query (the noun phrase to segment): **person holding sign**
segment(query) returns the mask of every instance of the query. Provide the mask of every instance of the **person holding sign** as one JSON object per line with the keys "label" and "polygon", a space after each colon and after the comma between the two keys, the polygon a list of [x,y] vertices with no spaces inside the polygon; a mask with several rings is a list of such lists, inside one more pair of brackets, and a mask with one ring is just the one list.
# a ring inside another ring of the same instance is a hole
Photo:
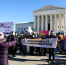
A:
{"label": "person holding sign", "polygon": [[[49,61],[48,62],[52,61],[51,60],[51,53],[52,53],[53,57],[53,61],[51,62],[55,63],[55,48],[49,48]],[[49,37],[50,38],[56,38],[56,37],[53,32],[52,30],[51,33]],[[52,52],[51,52],[51,51],[52,51]]]}

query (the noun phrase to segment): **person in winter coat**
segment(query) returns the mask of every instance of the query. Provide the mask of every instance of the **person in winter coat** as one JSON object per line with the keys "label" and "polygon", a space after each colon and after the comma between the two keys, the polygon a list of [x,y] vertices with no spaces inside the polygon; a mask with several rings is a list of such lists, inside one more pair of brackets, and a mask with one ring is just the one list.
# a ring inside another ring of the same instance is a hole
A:
{"label": "person in winter coat", "polygon": [[11,42],[10,40],[8,43],[4,37],[3,33],[0,32],[0,65],[8,65],[8,56],[7,51],[8,47],[9,47],[15,44],[16,43],[15,36],[13,36],[14,40]]}
{"label": "person in winter coat", "polygon": [[58,37],[57,35],[58,39],[58,45],[60,48],[59,49],[59,53],[62,53],[63,50],[62,46],[63,44],[64,36],[59,33]]}
{"label": "person in winter coat", "polygon": [[[51,60],[51,53],[53,56],[53,61],[51,62],[55,63],[55,48],[49,48],[49,61],[48,62],[52,61]],[[56,38],[56,37],[53,32],[52,30],[51,33],[49,37],[50,38]]]}

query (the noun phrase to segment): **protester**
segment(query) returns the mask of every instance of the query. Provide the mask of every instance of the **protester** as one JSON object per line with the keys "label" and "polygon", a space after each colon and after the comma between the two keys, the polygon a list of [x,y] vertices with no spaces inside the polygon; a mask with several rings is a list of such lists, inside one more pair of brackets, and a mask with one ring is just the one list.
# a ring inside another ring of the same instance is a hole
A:
{"label": "protester", "polygon": [[57,35],[58,39],[58,40],[62,41],[64,38],[62,37],[64,36],[59,33],[58,37]]}
{"label": "protester", "polygon": [[[39,47],[35,47],[36,51],[36,56],[38,52],[38,55],[41,55],[40,50],[42,49]],[[40,39],[37,35],[36,33],[34,39]]]}
{"label": "protester", "polygon": [[39,33],[37,33],[37,37],[39,37]]}
{"label": "protester", "polygon": [[21,35],[18,35],[19,43],[19,49],[22,53],[21,42]]}
{"label": "protester", "polygon": [[32,35],[30,33],[29,38],[30,39],[32,39]]}
{"label": "protester", "polygon": [[25,38],[29,38],[28,34],[25,34]]}
{"label": "protester", "polygon": [[[52,61],[51,60],[51,53],[53,55],[53,61],[51,62],[55,63],[55,48],[49,48],[49,61],[48,62]],[[55,33],[54,35],[53,31],[51,31],[49,38],[56,38]],[[53,52],[51,52],[51,51],[52,51]]]}
{"label": "protester", "polygon": [[58,37],[57,35],[58,39],[58,43],[59,49],[59,53],[62,53],[63,48],[62,50],[63,39],[64,41],[63,35],[62,35],[59,33]]}
{"label": "protester", "polygon": [[24,47],[22,43],[22,39],[25,39],[24,35],[21,35],[21,52],[24,52]]}
{"label": "protester", "polygon": [[[17,49],[17,43],[12,46],[8,48],[8,53],[12,53],[12,57],[16,57]],[[14,40],[13,36],[13,32],[11,32],[11,34],[9,36],[9,41],[13,41]],[[15,34],[14,35],[15,37]]]}
{"label": "protester", "polygon": [[33,32],[32,36],[33,40],[35,36]]}
{"label": "protester", "polygon": [[3,33],[0,33],[0,65],[8,65],[8,59],[7,48],[15,44],[16,43],[15,36],[13,36],[14,40],[12,41],[8,41],[7,43],[6,38],[5,39]]}
{"label": "protester", "polygon": [[34,34],[34,39],[38,38],[37,37],[37,34]]}
{"label": "protester", "polygon": [[46,56],[47,50],[47,48],[43,48],[44,54],[43,52],[43,56]]}
{"label": "protester", "polygon": [[[35,47],[30,46],[30,54],[33,55],[33,50],[34,52]],[[34,32],[31,37],[33,39],[37,37],[34,36]]]}

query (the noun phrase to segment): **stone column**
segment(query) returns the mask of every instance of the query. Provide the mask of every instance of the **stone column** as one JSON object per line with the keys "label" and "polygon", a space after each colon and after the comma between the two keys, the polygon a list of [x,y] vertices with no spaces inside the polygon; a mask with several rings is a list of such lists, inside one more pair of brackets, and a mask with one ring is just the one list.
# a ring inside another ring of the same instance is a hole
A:
{"label": "stone column", "polygon": [[66,25],[66,13],[64,13],[64,29]]}
{"label": "stone column", "polygon": [[42,14],[41,19],[42,19],[41,22],[41,30],[43,30],[43,16]]}
{"label": "stone column", "polygon": [[52,31],[52,14],[50,14],[50,31]]}
{"label": "stone column", "polygon": [[36,30],[36,16],[34,16],[34,30]]}
{"label": "stone column", "polygon": [[54,31],[58,30],[56,28],[57,23],[56,20],[56,14],[54,14],[54,18],[55,16],[54,21]]}
{"label": "stone column", "polygon": [[38,16],[37,27],[37,31],[39,31],[39,14]]}
{"label": "stone column", "polygon": [[59,14],[59,31],[61,31],[61,14]]}
{"label": "stone column", "polygon": [[45,29],[46,31],[48,27],[46,26],[48,25],[47,20],[47,15],[45,15]]}

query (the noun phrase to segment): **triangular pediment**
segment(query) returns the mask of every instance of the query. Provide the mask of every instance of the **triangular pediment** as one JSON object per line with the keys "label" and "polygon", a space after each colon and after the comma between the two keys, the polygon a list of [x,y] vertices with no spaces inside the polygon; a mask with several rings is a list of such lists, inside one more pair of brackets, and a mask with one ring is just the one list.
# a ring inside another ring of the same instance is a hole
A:
{"label": "triangular pediment", "polygon": [[54,6],[52,5],[49,5],[45,6],[39,9],[34,11],[34,12],[43,11],[53,10],[62,9],[66,9],[65,7]]}

